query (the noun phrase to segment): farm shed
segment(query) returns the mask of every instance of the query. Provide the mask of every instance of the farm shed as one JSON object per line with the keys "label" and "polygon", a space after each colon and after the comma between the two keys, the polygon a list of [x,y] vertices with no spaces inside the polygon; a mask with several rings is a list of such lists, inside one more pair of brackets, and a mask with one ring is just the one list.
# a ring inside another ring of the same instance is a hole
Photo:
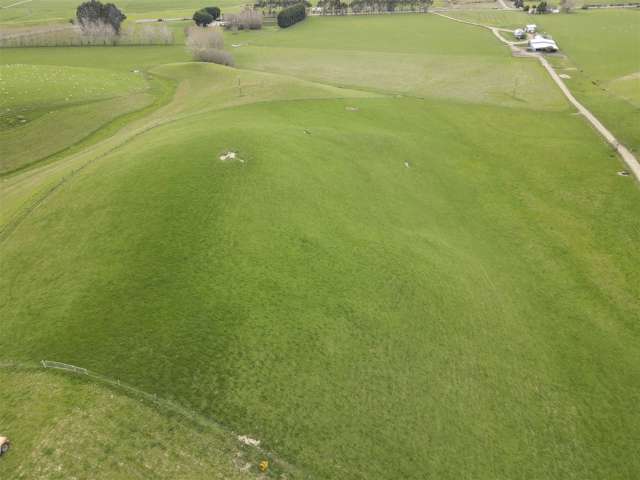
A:
{"label": "farm shed", "polygon": [[537,35],[533,39],[529,40],[528,44],[530,49],[535,51],[554,52],[558,51],[558,47],[556,43],[553,39],[547,38]]}

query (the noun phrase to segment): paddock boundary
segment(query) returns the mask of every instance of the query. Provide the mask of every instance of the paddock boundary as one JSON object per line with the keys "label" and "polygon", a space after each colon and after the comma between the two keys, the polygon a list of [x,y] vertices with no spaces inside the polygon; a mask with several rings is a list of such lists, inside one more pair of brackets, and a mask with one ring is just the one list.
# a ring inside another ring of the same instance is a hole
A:
{"label": "paddock boundary", "polygon": [[[239,443],[253,449],[264,457],[290,471],[304,472],[305,471],[281,459],[273,452],[256,444],[248,443],[244,441],[247,437],[236,432],[227,425],[217,420],[206,417],[180,405],[170,400],[164,399],[155,394],[144,391],[118,379],[114,379],[79,366],[48,360],[42,360],[40,364],[44,370],[51,369],[73,375],[88,378],[113,388],[122,390],[127,394],[155,405],[160,408],[179,415],[202,427],[218,429],[231,436]],[[34,365],[8,364],[0,363],[0,367],[12,368],[11,366],[40,370]]]}

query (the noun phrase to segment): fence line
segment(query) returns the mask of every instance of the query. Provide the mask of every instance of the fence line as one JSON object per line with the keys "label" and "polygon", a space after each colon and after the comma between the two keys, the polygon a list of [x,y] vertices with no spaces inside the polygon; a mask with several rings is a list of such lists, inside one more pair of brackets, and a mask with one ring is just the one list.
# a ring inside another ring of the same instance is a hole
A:
{"label": "fence line", "polygon": [[83,368],[72,365],[54,361],[42,360],[41,363],[44,369],[51,368],[64,370],[71,371],[78,374],[88,375],[88,370]]}
{"label": "fence line", "polygon": [[230,429],[219,422],[210,420],[171,401],[158,398],[157,394],[151,394],[130,385],[117,379],[113,379],[78,366],[54,361],[42,360],[41,363],[42,367],[46,369],[50,368],[74,373],[92,378],[104,383],[123,389],[147,400],[165,407],[188,418],[201,425],[218,427],[223,429],[232,433]]}
{"label": "fence line", "polygon": [[[160,398],[155,394],[151,394],[130,385],[117,379],[113,379],[78,366],[47,360],[41,360],[42,367],[46,369],[55,369],[87,377],[119,389],[124,390],[137,397],[142,398],[160,407],[180,415],[198,425],[203,427],[219,429],[236,438],[239,442],[251,447],[261,454],[270,458],[280,465],[292,471],[300,471],[300,467],[294,466],[279,458],[272,452],[259,446],[259,442],[255,443],[247,442],[245,436],[241,436],[234,431],[228,426],[219,421],[208,418],[184,407],[172,401]],[[9,364],[4,365],[0,363],[0,367],[9,367]],[[36,366],[32,365],[28,368],[33,368]]]}

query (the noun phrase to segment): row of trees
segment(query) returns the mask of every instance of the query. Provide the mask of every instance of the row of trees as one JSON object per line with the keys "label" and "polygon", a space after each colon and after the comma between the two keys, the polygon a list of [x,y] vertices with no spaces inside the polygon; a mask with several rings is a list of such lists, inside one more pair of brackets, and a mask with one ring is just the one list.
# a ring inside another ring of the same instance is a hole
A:
{"label": "row of trees", "polygon": [[306,8],[304,4],[300,3],[299,4],[288,7],[280,11],[277,17],[277,23],[280,28],[286,28],[305,19],[306,17]]}
{"label": "row of trees", "polygon": [[[400,11],[419,11],[426,12],[433,2],[433,0],[352,0],[348,3],[341,0],[318,0],[317,6],[322,14],[335,15],[343,15],[350,12],[357,13],[376,13]],[[260,0],[254,4],[254,8],[266,10],[269,14],[276,11],[301,3],[308,8],[312,7],[311,3],[306,0],[302,2],[298,0]]]}
{"label": "row of trees", "polygon": [[[542,1],[539,5],[525,5],[523,0],[513,0],[514,7],[523,9],[523,11],[528,12],[539,14],[544,14],[549,12],[550,8],[546,1]],[[564,13],[568,13],[575,8],[575,0],[560,0],[560,10]]]}
{"label": "row of trees", "polygon": [[[263,24],[263,14],[251,8],[245,8],[241,13],[225,14],[224,18],[225,28],[235,30],[252,29],[250,30],[261,29]],[[206,7],[195,12],[192,18],[198,27],[206,27],[220,18],[221,10],[217,7]]]}
{"label": "row of trees", "polygon": [[34,26],[16,34],[0,35],[0,47],[37,47],[60,46],[108,46],[131,45],[169,45],[174,43],[174,32],[164,24],[138,25],[125,26],[121,27],[118,34],[110,25],[100,23],[82,27],[76,24],[66,26],[52,25]]}
{"label": "row of trees", "polygon": [[199,10],[194,13],[193,19],[197,26],[205,27],[215,21],[220,17],[221,11],[219,7],[214,6],[212,7],[206,7]]}
{"label": "row of trees", "polygon": [[247,8],[237,14],[225,14],[224,18],[225,28],[233,30],[252,30],[261,29],[263,25],[263,17],[262,13],[251,8]]}
{"label": "row of trees", "polygon": [[548,12],[548,5],[546,1],[542,1],[540,4],[536,5],[525,5],[522,9],[526,12],[537,14],[543,14]]}
{"label": "row of trees", "polygon": [[320,13],[325,14],[341,15],[346,14],[350,11],[354,13],[376,13],[402,11],[417,11],[426,12],[433,3],[433,0],[353,0],[348,4],[340,0],[319,0],[317,6],[322,9]]}
{"label": "row of trees", "polygon": [[282,9],[302,3],[306,8],[311,8],[312,4],[306,0],[302,1],[298,0],[259,0],[254,4],[254,8],[259,9],[266,10],[270,14],[276,11],[282,10]]}

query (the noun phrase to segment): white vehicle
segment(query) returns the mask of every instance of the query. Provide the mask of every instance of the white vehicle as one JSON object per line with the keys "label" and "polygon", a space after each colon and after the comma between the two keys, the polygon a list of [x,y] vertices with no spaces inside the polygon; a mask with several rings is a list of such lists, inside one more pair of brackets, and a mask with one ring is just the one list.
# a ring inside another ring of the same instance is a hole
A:
{"label": "white vehicle", "polygon": [[526,33],[530,33],[532,34],[536,33],[537,29],[537,25],[535,24],[529,24],[525,26],[525,29]]}
{"label": "white vehicle", "polygon": [[0,436],[0,456],[1,456],[8,452],[8,451],[10,447],[10,442],[8,438],[3,436]]}
{"label": "white vehicle", "polygon": [[526,34],[524,30],[522,29],[516,29],[513,33],[516,38],[519,39],[524,39],[526,36]]}

